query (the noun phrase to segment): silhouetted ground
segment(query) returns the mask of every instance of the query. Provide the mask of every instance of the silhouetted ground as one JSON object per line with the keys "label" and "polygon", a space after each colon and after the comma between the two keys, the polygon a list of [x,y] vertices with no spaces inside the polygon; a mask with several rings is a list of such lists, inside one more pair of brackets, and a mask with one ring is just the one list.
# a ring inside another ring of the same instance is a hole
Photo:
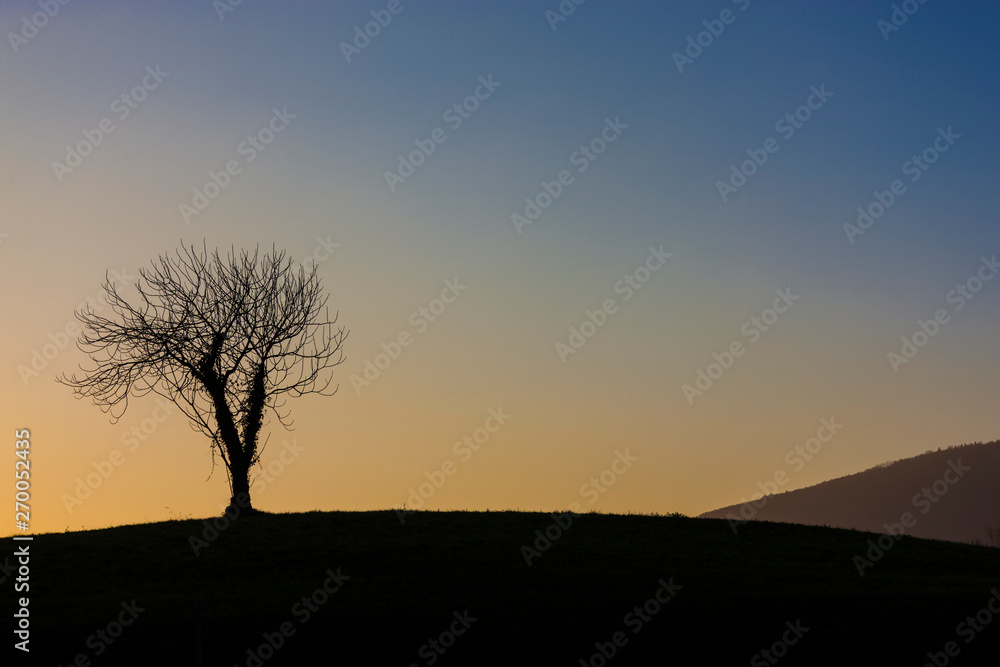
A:
{"label": "silhouetted ground", "polygon": [[[861,577],[852,559],[865,553],[875,535],[837,529],[757,522],[745,525],[736,536],[724,520],[590,514],[579,517],[529,568],[520,549],[553,523],[552,515],[533,513],[415,512],[402,525],[395,511],[260,515],[237,520],[196,557],[188,538],[205,530],[201,519],[38,536],[31,544],[32,664],[69,665],[82,653],[95,665],[197,665],[199,643],[204,665],[556,665],[605,664],[594,644],[611,642],[618,631],[621,644],[607,665],[924,665],[951,640],[961,652],[955,665],[996,665],[1000,652],[1000,614],[968,643],[958,625],[988,605],[993,587],[1000,587],[1000,550],[904,537]],[[301,598],[311,596],[337,570],[350,578],[305,618]],[[133,600],[143,610],[109,645],[93,633],[113,622]],[[788,623],[809,629],[774,663],[755,655],[783,638]],[[680,587],[667,604],[650,603],[645,621],[632,610],[655,597],[662,580]],[[289,634],[277,651],[258,662],[249,656],[285,624]],[[432,638],[450,646],[441,655],[428,644]],[[13,540],[3,539],[3,556],[13,552]],[[5,594],[5,616],[10,623],[11,597]],[[452,624],[462,635],[440,637]],[[466,629],[455,619],[466,613]]]}

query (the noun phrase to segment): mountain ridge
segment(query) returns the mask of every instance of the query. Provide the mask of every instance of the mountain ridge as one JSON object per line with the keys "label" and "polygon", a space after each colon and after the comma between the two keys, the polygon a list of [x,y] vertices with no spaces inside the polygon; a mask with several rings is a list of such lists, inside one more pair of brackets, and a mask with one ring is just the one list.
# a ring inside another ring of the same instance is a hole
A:
{"label": "mountain ridge", "polygon": [[859,472],[825,481],[808,487],[760,497],[743,503],[726,506],[700,514],[699,518],[725,518],[737,530],[741,520],[758,520],[827,526],[875,532],[890,532],[896,524],[903,523],[907,535],[960,542],[986,541],[989,526],[1000,526],[1000,493],[996,492],[1000,471],[1000,440],[976,442],[928,451],[923,454],[880,464]]}

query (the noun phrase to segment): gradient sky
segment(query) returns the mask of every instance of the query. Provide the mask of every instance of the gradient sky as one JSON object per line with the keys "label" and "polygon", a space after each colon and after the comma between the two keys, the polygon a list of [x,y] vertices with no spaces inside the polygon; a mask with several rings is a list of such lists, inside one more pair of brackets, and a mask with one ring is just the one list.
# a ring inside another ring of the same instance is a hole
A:
{"label": "gradient sky", "polygon": [[[511,0],[470,3],[401,2],[402,11],[348,63],[341,46],[389,2],[290,2],[247,0],[221,17],[211,1],[71,1],[26,40],[11,39],[40,8],[34,1],[14,0],[0,4],[0,185],[3,203],[0,275],[4,285],[2,419],[12,450],[15,428],[32,432],[33,530],[41,532],[216,514],[229,496],[223,468],[212,469],[208,443],[177,414],[165,418],[151,399],[136,400],[118,424],[53,379],[86,360],[71,344],[25,381],[22,368],[72,321],[76,306],[99,295],[106,270],[134,270],[183,242],[229,248],[274,243],[300,260],[339,244],[317,268],[349,334],[336,397],[292,401],[293,433],[274,425],[263,460],[277,468],[283,440],[301,447],[271,482],[257,478],[254,504],[270,511],[398,508],[448,458],[458,469],[422,506],[435,509],[584,509],[695,514],[745,499],[778,470],[789,472],[791,490],[933,448],[1000,437],[999,279],[988,282],[960,311],[946,297],[1000,251],[998,167],[1000,136],[995,3],[928,2],[885,39],[878,22],[891,19],[892,2],[853,2],[807,8],[784,2],[585,3],[553,30],[545,14],[560,3]],[[897,178],[907,187],[880,219],[851,244],[843,227]],[[736,340],[746,351],[693,405],[681,390]],[[950,318],[912,360],[894,371],[886,357],[941,308]],[[618,307],[596,334],[563,362],[555,347],[608,298]],[[520,234],[510,218],[567,168],[575,180]],[[415,340],[371,385],[356,391],[350,379],[404,330]],[[448,138],[393,192],[383,175],[440,127]],[[780,148],[725,202],[716,185],[772,136]],[[232,159],[242,170],[207,208],[186,222],[179,209]],[[832,416],[844,428],[798,471],[785,458]],[[467,461],[452,449],[500,407],[512,417]],[[660,246],[672,255],[629,300],[614,286]],[[753,342],[740,328],[773,304],[778,289],[789,289],[799,299]],[[455,278],[468,288],[424,331],[410,319]],[[115,127],[70,174],[52,167],[107,117]],[[570,157],[602,132],[608,118],[628,126],[582,173]],[[490,76],[501,84],[454,130],[442,115]],[[250,163],[239,146],[285,108],[294,118]],[[674,58],[725,9],[733,20],[679,73]],[[960,137],[914,182],[903,164],[933,145],[940,128]],[[788,139],[774,124],[807,102],[812,86],[833,93]],[[121,464],[70,512],[64,500],[117,449]],[[581,488],[627,450],[636,460],[603,493]],[[124,119],[118,102],[158,66],[166,75]],[[138,445],[122,439],[145,422],[148,432]]]}

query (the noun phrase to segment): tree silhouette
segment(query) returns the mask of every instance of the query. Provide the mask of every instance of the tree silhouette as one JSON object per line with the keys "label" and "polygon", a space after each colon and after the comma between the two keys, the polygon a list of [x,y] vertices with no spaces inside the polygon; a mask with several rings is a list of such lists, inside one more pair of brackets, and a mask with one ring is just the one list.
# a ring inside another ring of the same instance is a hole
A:
{"label": "tree silhouette", "polygon": [[250,473],[263,451],[259,438],[267,417],[272,414],[286,429],[292,427],[284,407],[286,397],[315,393],[332,396],[337,389],[327,371],[343,362],[343,344],[348,332],[336,326],[337,314],[331,321],[317,273],[294,266],[283,250],[266,253],[231,250],[226,257],[191,247],[158,257],[149,268],[140,269],[136,287],[139,305],[132,306],[109,279],[103,287],[114,316],[102,317],[88,306],[76,314],[84,326],[77,346],[91,357],[94,368],[81,367],[84,378],[62,376],[57,380],[71,387],[78,398],[89,397],[117,422],[128,407],[129,396],[143,396],[152,392],[174,401],[191,422],[192,428],[209,436],[214,470],[216,453],[226,465],[231,491],[231,506],[244,513],[255,512],[250,501]]}

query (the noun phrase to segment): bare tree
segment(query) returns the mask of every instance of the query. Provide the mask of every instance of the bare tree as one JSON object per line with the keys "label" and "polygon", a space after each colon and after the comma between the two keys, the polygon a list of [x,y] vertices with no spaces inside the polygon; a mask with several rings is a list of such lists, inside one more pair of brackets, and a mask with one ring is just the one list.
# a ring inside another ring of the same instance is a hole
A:
{"label": "bare tree", "polygon": [[271,414],[287,429],[292,425],[284,408],[286,398],[312,393],[331,395],[337,390],[328,371],[342,362],[346,331],[330,319],[318,274],[293,265],[282,250],[265,253],[233,250],[225,257],[192,247],[161,256],[148,268],[139,269],[137,306],[131,305],[109,279],[103,285],[113,316],[99,316],[88,306],[76,314],[84,326],[77,346],[91,357],[93,368],[81,367],[83,378],[60,376],[59,381],[73,388],[78,398],[89,397],[116,421],[127,411],[129,397],[156,393],[176,403],[194,428],[210,438],[213,466],[216,453],[226,465],[231,491],[231,505],[245,513],[254,511],[250,502],[250,472],[261,456],[260,432]]}

